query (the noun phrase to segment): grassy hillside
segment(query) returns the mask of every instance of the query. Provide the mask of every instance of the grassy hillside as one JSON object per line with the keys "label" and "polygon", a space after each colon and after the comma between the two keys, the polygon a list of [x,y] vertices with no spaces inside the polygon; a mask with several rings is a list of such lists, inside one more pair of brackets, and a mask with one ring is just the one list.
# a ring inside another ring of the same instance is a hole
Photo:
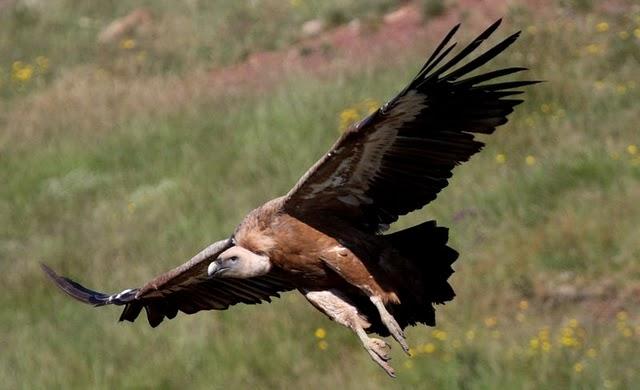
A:
{"label": "grassy hillside", "polygon": [[[533,11],[524,4],[511,6],[500,34],[522,28],[521,40],[492,66],[529,66],[529,77],[548,81],[527,91],[526,101],[471,162],[457,168],[451,184],[432,205],[399,221],[400,228],[432,217],[450,228],[452,245],[461,252],[452,281],[458,297],[440,309],[438,328],[413,328],[407,332],[415,357],[404,357],[394,345],[394,361],[400,377],[393,382],[371,362],[351,332],[330,322],[293,292],[269,306],[234,306],[233,310],[178,317],[153,330],[144,322],[117,324],[117,308],[93,309],[67,299],[45,280],[38,266],[40,261],[105,292],[135,286],[184,261],[207,244],[226,236],[250,209],[286,191],[334,141],[345,118],[389,97],[407,82],[425,58],[423,43],[411,51],[393,54],[394,60],[339,67],[328,76],[289,71],[277,84],[261,88],[235,86],[231,92],[210,83],[210,68],[237,63],[254,51],[283,48],[297,40],[301,23],[318,15],[333,23],[358,17],[373,24],[393,1],[295,1],[213,2],[49,0],[8,2],[0,11],[0,280],[0,382],[3,388],[250,388],[529,388],[632,388],[640,379],[640,260],[640,146],[639,115],[640,9],[623,5],[602,10],[585,1],[559,1]],[[111,21],[142,5],[151,9],[152,24],[107,44],[97,44],[97,35]],[[481,27],[463,25],[463,37],[477,34]],[[425,2],[425,12],[437,9],[435,2]]]}

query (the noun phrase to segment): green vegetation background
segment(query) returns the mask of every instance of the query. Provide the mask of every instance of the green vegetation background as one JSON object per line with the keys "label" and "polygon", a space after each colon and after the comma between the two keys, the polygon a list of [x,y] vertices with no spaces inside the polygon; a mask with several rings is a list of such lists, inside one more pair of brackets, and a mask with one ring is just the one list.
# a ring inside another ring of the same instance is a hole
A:
{"label": "green vegetation background", "polygon": [[[451,242],[461,253],[452,281],[459,297],[439,310],[438,328],[413,328],[407,333],[415,356],[409,359],[393,348],[399,378],[392,382],[371,361],[350,332],[328,321],[294,292],[272,304],[178,317],[153,330],[144,322],[117,324],[118,308],[93,309],[69,300],[46,281],[37,264],[41,261],[104,292],[133,287],[182,262],[209,243],[226,236],[250,209],[284,192],[331,145],[343,123],[373,101],[382,102],[406,84],[439,38],[416,43],[415,50],[389,53],[386,60],[340,67],[329,77],[291,71],[269,88],[215,88],[208,81],[210,68],[235,64],[254,51],[283,48],[298,39],[301,23],[319,16],[333,24],[360,18],[373,25],[395,2],[337,1],[103,1],[53,0],[0,2],[0,286],[0,387],[5,388],[330,388],[633,388],[640,379],[640,324],[638,294],[640,287],[640,142],[639,117],[640,10],[620,1],[607,8],[588,1],[550,1],[543,7],[512,4],[500,35],[522,28],[523,37],[490,67],[523,65],[532,68],[527,77],[548,80],[526,92],[526,101],[471,162],[457,169],[451,184],[431,206],[400,221],[403,227],[431,217],[451,228]],[[150,30],[102,46],[95,37],[108,23],[142,5],[154,13]],[[449,3],[423,2],[427,18],[436,17]],[[481,30],[462,26],[467,39]]]}

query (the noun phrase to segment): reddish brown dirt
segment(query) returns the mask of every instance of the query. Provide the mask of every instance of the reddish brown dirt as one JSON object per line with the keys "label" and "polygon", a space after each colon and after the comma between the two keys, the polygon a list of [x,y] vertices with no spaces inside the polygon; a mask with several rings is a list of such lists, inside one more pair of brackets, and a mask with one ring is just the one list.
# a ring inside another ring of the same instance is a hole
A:
{"label": "reddish brown dirt", "polygon": [[303,40],[283,50],[267,52],[260,52],[250,55],[246,61],[232,66],[216,69],[211,72],[212,81],[218,85],[222,84],[227,88],[246,86],[264,87],[278,81],[283,73],[294,71],[329,74],[338,67],[354,67],[371,62],[381,62],[390,56],[394,56],[407,51],[423,50],[427,54],[428,47],[443,37],[449,29],[464,20],[465,30],[479,31],[506,14],[510,2],[506,0],[484,1],[460,0],[443,14],[425,22],[419,5],[410,3],[384,16],[378,26],[364,26],[357,21],[323,32],[319,36]]}

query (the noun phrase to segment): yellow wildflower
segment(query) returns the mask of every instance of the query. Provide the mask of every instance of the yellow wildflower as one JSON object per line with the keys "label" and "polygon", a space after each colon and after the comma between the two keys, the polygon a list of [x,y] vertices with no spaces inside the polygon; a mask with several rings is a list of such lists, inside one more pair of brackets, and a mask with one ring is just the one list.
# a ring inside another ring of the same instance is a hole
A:
{"label": "yellow wildflower", "polygon": [[633,332],[631,328],[627,327],[622,330],[622,332],[623,336],[629,338],[627,337],[631,337],[633,334]]}
{"label": "yellow wildflower", "polygon": [[136,47],[136,43],[134,39],[129,38],[127,39],[123,39],[120,43],[120,47],[123,49],[132,49]]}
{"label": "yellow wildflower", "polygon": [[598,55],[603,53],[604,49],[602,45],[598,44],[590,44],[585,47],[587,53],[593,55]]}
{"label": "yellow wildflower", "polygon": [[432,332],[432,336],[437,339],[441,341],[443,341],[447,339],[447,334],[445,331],[439,330],[435,330]]}
{"label": "yellow wildflower", "polygon": [[618,33],[618,37],[623,40],[624,40],[628,39],[629,35],[630,34],[626,31],[621,31],[619,32]]}
{"label": "yellow wildflower", "polygon": [[301,5],[301,0],[290,0],[290,5],[293,7],[297,7]]}
{"label": "yellow wildflower", "polygon": [[340,113],[340,130],[343,131],[347,129],[351,125],[359,120],[360,116],[357,110],[353,108],[349,108],[344,110]]}
{"label": "yellow wildflower", "polygon": [[33,75],[33,67],[29,64],[24,64],[18,61],[13,64],[13,77],[16,81],[25,82],[29,80]]}
{"label": "yellow wildflower", "polygon": [[634,31],[634,35],[636,38],[640,38],[640,28],[636,28]]}
{"label": "yellow wildflower", "polygon": [[[561,345],[567,347],[576,347],[580,345],[580,344],[579,340],[575,337],[574,328],[576,327],[571,327],[571,325],[568,327],[566,327],[562,329],[561,334],[560,340],[559,340]],[[577,327],[577,323],[576,321],[576,325]]]}
{"label": "yellow wildflower", "polygon": [[128,211],[130,214],[134,213],[135,209],[136,208],[135,203],[131,202],[129,202],[127,206]]}
{"label": "yellow wildflower", "polygon": [[527,155],[525,159],[526,164],[530,166],[534,165],[536,162],[536,158],[534,156],[530,155]]}
{"label": "yellow wildflower", "polygon": [[324,328],[320,327],[316,329],[314,333],[315,337],[319,339],[324,339],[326,336],[326,332]]}
{"label": "yellow wildflower", "polygon": [[542,344],[542,350],[545,352],[549,352],[551,348],[551,344],[547,341],[543,341]]}
{"label": "yellow wildflower", "polygon": [[518,305],[518,308],[523,311],[528,309],[529,305],[528,301],[526,300],[521,300]]}
{"label": "yellow wildflower", "polygon": [[584,365],[582,363],[578,362],[579,363],[575,363],[573,368],[576,373],[581,373],[584,369]]}
{"label": "yellow wildflower", "polygon": [[578,323],[577,319],[573,318],[569,320],[568,325],[570,328],[574,328],[574,329],[578,327]]}
{"label": "yellow wildflower", "polygon": [[537,350],[539,347],[540,343],[538,338],[532,338],[529,343],[529,346],[531,350]]}
{"label": "yellow wildflower", "polygon": [[489,317],[485,318],[484,322],[486,326],[490,328],[495,326],[497,323],[497,318],[492,316],[493,317]]}
{"label": "yellow wildflower", "polygon": [[318,348],[321,350],[326,350],[328,348],[328,344],[326,340],[320,340],[318,343]]}
{"label": "yellow wildflower", "polygon": [[[629,154],[634,155],[638,152],[638,147],[634,144],[629,144],[626,149]],[[622,311],[618,313],[617,318],[622,321],[627,319],[627,313],[623,311]],[[623,318],[625,319],[621,319],[621,316],[625,317]]]}
{"label": "yellow wildflower", "polygon": [[577,339],[571,336],[562,336],[560,340],[560,344],[563,346],[568,347],[575,347],[579,346],[579,343]]}
{"label": "yellow wildflower", "polygon": [[506,158],[505,154],[500,153],[496,155],[495,159],[498,164],[504,164],[506,162]]}
{"label": "yellow wildflower", "polygon": [[596,30],[599,32],[605,32],[609,30],[609,26],[607,22],[601,22],[596,25]]}
{"label": "yellow wildflower", "polygon": [[527,32],[530,34],[535,35],[537,32],[537,27],[535,25],[531,25],[527,27]]}
{"label": "yellow wildflower", "polygon": [[424,345],[424,352],[428,354],[435,352],[436,348],[434,344],[430,343],[428,343]]}
{"label": "yellow wildflower", "polygon": [[50,62],[48,58],[43,56],[37,56],[35,60],[39,72],[44,72],[49,68]]}
{"label": "yellow wildflower", "polygon": [[620,94],[625,94],[627,92],[627,88],[626,86],[622,84],[618,84],[616,87],[616,92]]}
{"label": "yellow wildflower", "polygon": [[587,351],[587,356],[591,358],[595,358],[597,355],[597,351],[593,348],[589,348]]}

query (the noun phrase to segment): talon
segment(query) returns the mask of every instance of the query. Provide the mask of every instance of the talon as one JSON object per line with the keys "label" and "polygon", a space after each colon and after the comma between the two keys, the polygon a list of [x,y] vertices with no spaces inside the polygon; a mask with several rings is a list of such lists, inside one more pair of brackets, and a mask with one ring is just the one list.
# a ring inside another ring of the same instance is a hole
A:
{"label": "talon", "polygon": [[370,348],[365,347],[370,356],[389,376],[394,378],[396,377],[395,372],[392,366],[387,362],[391,359],[386,354],[381,356],[374,350]]}
{"label": "talon", "polygon": [[372,351],[381,359],[386,362],[392,359],[389,357],[390,346],[383,340],[374,338],[370,338],[365,347],[368,351]]}
{"label": "talon", "polygon": [[384,340],[368,337],[363,328],[354,328],[361,341],[364,348],[369,354],[373,361],[377,363],[390,377],[394,378],[396,377],[394,369],[388,362],[390,359],[389,353],[390,347]]}
{"label": "talon", "polygon": [[410,356],[408,344],[407,343],[402,329],[393,316],[388,312],[381,299],[377,296],[373,296],[369,298],[379,311],[380,317],[383,323],[387,328],[391,334],[394,339],[400,344],[403,350],[406,354]]}

